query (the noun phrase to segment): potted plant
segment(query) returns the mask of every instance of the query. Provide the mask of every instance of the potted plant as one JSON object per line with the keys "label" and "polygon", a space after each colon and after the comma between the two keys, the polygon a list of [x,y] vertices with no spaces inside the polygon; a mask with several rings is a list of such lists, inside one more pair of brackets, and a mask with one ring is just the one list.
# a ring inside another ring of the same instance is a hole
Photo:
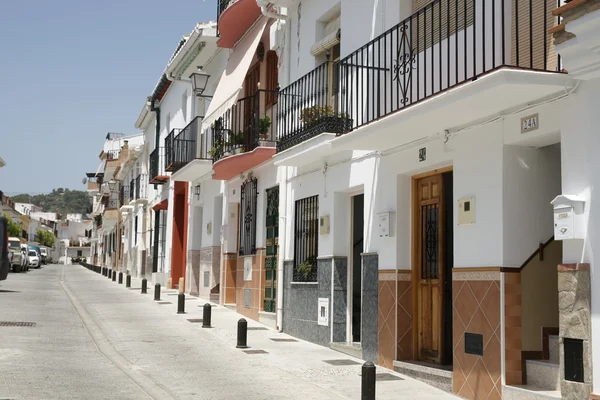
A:
{"label": "potted plant", "polygon": [[272,122],[269,116],[265,116],[264,118],[260,118],[258,122],[259,138],[265,141],[268,137],[269,130],[272,124]]}
{"label": "potted plant", "polygon": [[233,154],[239,154],[244,152],[245,142],[246,142],[244,133],[242,132],[237,132],[239,133],[233,135],[232,138],[233,150]]}
{"label": "potted plant", "polygon": [[313,257],[309,257],[297,267],[297,270],[300,275],[303,279],[304,281],[308,281],[313,270],[314,259]]}
{"label": "potted plant", "polygon": [[218,148],[214,146],[208,151],[208,155],[211,159],[215,159],[218,154]]}
{"label": "potted plant", "polygon": [[316,106],[307,107],[302,110],[299,118],[302,123],[302,130],[306,130],[311,129],[315,130],[315,135],[325,132],[337,133],[341,133],[350,129],[352,125],[352,121],[347,113],[340,113],[336,114],[331,106],[324,106],[314,105]]}

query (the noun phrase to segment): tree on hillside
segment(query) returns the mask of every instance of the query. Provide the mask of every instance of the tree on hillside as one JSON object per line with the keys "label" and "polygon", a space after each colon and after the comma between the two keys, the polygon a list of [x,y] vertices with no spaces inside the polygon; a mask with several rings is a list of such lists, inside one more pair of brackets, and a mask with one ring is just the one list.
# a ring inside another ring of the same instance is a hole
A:
{"label": "tree on hillside", "polygon": [[38,229],[36,233],[37,237],[37,240],[41,245],[53,248],[55,242],[55,238],[53,234],[50,232],[44,230]]}
{"label": "tree on hillside", "polygon": [[3,213],[3,216],[7,219],[8,227],[8,232],[10,237],[21,237],[22,228],[15,222],[13,222],[11,218],[5,213]]}
{"label": "tree on hillside", "polygon": [[88,194],[84,191],[71,190],[63,188],[52,189],[52,192],[48,194],[41,194],[35,195],[21,194],[11,197],[16,202],[31,203],[42,208],[47,212],[55,212],[64,215],[71,213],[79,213],[84,214],[88,213],[91,206],[91,202]]}

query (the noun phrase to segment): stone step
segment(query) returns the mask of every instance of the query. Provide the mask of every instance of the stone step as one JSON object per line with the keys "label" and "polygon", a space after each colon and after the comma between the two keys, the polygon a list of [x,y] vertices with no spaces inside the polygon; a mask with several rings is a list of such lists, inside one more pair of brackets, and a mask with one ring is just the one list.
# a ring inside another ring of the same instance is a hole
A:
{"label": "stone step", "polygon": [[549,343],[549,359],[552,363],[559,364],[560,362],[560,356],[559,337],[556,335],[549,335],[548,339]]}
{"label": "stone step", "polygon": [[414,361],[394,361],[393,364],[395,371],[413,378],[450,393],[452,393],[452,366],[442,366],[434,364]]}
{"label": "stone step", "polygon": [[561,394],[560,390],[547,390],[531,385],[517,385],[513,386],[503,386],[502,391],[502,400],[552,400],[561,399]]}
{"label": "stone step", "polygon": [[220,298],[219,293],[214,294],[212,293],[211,293],[209,298],[210,302],[217,304],[219,304],[219,300]]}
{"label": "stone step", "polygon": [[526,360],[526,370],[527,384],[546,390],[554,391],[556,390],[560,390],[560,369],[558,363],[554,363],[549,360]]}

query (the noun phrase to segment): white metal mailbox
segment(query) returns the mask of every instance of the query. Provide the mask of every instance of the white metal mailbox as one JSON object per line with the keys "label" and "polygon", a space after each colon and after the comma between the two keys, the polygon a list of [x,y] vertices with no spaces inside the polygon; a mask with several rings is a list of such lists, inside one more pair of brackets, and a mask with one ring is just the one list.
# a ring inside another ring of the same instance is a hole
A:
{"label": "white metal mailbox", "polygon": [[558,195],[551,203],[554,208],[554,234],[555,240],[582,239],[586,236],[583,231],[582,214],[583,214],[585,201],[577,195]]}

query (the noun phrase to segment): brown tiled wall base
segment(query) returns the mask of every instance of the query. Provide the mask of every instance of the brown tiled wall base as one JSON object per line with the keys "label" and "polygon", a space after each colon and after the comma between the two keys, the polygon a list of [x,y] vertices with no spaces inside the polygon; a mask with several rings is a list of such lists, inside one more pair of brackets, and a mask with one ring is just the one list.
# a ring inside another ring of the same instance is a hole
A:
{"label": "brown tiled wall base", "polygon": [[521,318],[521,275],[518,269],[514,272],[503,273],[504,277],[505,313],[505,363],[506,385],[519,385],[523,383],[523,370],[524,372],[522,357],[522,336],[521,329],[522,325]]}
{"label": "brown tiled wall base", "polygon": [[[500,301],[500,272],[490,271],[458,271],[454,269],[453,275],[453,391],[460,396],[472,400],[486,399],[491,400],[501,400],[501,390]],[[483,356],[478,356],[465,353],[465,345],[464,340],[465,332],[482,334],[484,347]]]}
{"label": "brown tiled wall base", "polygon": [[412,360],[413,358],[413,301],[412,278],[411,271],[399,271],[398,275],[397,290],[397,356],[397,360]]}
{"label": "brown tiled wall base", "polygon": [[[256,255],[243,257],[239,257],[237,261],[236,278],[236,298],[237,312],[247,317],[258,321],[261,301],[262,279],[260,268],[264,263],[264,251],[259,251]],[[252,260],[252,280],[248,281],[244,281],[244,259],[251,256]],[[250,289],[250,308],[245,307],[244,300],[245,290]]]}
{"label": "brown tiled wall base", "polygon": [[[224,288],[224,304],[236,304],[236,287],[237,271],[236,273],[237,265],[237,256],[233,253],[226,253],[223,255],[224,261],[224,273],[225,277]],[[243,301],[243,298],[240,300]]]}

